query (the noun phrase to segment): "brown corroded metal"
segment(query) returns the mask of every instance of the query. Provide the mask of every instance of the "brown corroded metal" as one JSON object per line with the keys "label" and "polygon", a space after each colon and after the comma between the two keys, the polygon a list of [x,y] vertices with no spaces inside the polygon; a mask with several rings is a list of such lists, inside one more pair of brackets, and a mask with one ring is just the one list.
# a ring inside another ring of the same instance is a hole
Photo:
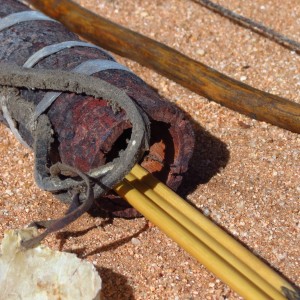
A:
{"label": "brown corroded metal", "polygon": [[[131,124],[126,120],[126,114],[122,111],[114,112],[105,99],[96,99],[82,95],[62,93],[47,112],[55,133],[55,142],[57,146],[57,152],[52,154],[52,162],[60,161],[75,167],[84,172],[104,164],[118,155],[119,151],[126,147],[126,140],[130,135]],[[100,72],[94,75],[126,91],[127,93],[147,115],[151,123],[151,132],[150,149],[141,163],[148,170],[175,190],[181,184],[182,176],[187,170],[194,144],[193,132],[190,124],[183,113],[175,106],[165,100],[153,89],[133,73],[122,70],[109,70]],[[46,46],[70,40],[79,40],[77,36],[69,31],[60,23],[48,21],[27,21],[0,31],[0,61],[23,65],[30,56],[38,50]],[[82,62],[92,59],[112,59],[105,52],[94,48],[75,47],[66,49],[41,60],[34,68],[71,70]],[[30,9],[16,0],[0,0],[0,18],[13,13]],[[22,89],[21,93],[24,98],[37,104],[43,97],[46,91],[35,91]],[[32,133],[27,131],[21,122],[19,126],[20,133],[30,146],[34,144]],[[109,198],[115,198],[112,194]]]}

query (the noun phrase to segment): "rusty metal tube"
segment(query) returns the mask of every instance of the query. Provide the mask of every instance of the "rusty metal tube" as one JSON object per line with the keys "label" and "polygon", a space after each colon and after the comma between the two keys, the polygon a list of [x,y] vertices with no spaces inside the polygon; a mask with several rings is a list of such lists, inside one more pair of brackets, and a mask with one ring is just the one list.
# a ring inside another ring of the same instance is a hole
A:
{"label": "rusty metal tube", "polygon": [[[2,29],[0,24],[0,61],[12,63],[22,66],[26,63],[37,69],[51,69],[72,70],[89,61],[94,62],[101,60],[106,67],[93,75],[125,91],[148,117],[151,123],[151,132],[150,149],[141,163],[147,169],[175,190],[181,183],[182,175],[186,172],[193,149],[194,143],[194,138],[191,126],[185,115],[176,107],[161,97],[150,87],[138,77],[124,67],[117,64],[109,53],[97,47],[78,45],[79,39],[76,35],[70,32],[61,24],[52,20],[43,19],[23,21]],[[127,120],[125,111],[114,112],[105,99],[97,99],[72,93],[61,93],[46,111],[55,132],[55,142],[58,152],[52,153],[51,162],[61,161],[66,164],[73,166],[84,172],[88,171],[111,160],[118,155],[119,151],[126,147],[126,139],[130,137],[131,125]],[[0,0],[0,23],[10,15],[31,10],[26,6],[15,0]],[[45,91],[20,89],[21,96],[37,107],[45,96]],[[58,45],[71,41],[76,45],[65,48],[44,57],[41,53],[41,59],[35,60],[34,54],[50,47],[54,44]],[[18,129],[23,139],[31,146],[34,142],[32,133],[25,128],[24,124],[27,120],[18,124]]]}

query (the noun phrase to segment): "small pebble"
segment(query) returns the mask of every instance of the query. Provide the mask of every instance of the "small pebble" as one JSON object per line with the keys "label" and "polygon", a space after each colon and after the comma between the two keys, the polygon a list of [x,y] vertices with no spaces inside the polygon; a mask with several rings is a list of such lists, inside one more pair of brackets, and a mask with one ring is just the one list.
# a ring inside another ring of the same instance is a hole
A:
{"label": "small pebble", "polygon": [[12,194],[14,193],[10,190],[6,190],[5,193],[10,196],[14,195]]}
{"label": "small pebble", "polygon": [[205,208],[203,209],[203,213],[205,216],[209,216],[211,213],[211,211],[207,208]]}
{"label": "small pebble", "polygon": [[140,240],[136,238],[132,238],[131,241],[132,244],[136,246],[138,246],[142,243],[141,242]]}
{"label": "small pebble", "polygon": [[203,49],[199,49],[195,52],[200,56],[204,56],[205,55],[205,51]]}

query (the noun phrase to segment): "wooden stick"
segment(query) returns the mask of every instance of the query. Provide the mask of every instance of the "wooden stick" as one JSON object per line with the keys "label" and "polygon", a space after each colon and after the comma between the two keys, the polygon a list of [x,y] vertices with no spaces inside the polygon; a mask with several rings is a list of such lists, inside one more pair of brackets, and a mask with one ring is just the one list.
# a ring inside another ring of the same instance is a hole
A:
{"label": "wooden stick", "polygon": [[136,61],[156,71],[198,94],[257,120],[265,121],[277,126],[287,129],[294,132],[300,133],[300,105],[286,99],[256,89],[226,76],[199,62],[195,61],[173,49],[151,39],[116,24],[81,7],[72,1],[66,0],[27,0],[38,9],[63,23],[66,27],[92,42],[116,53]]}

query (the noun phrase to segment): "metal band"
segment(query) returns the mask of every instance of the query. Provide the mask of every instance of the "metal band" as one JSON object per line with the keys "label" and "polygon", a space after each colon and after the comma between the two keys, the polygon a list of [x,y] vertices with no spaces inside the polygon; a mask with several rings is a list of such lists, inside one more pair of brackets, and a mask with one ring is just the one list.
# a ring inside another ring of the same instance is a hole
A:
{"label": "metal band", "polygon": [[129,72],[131,72],[132,71],[125,66],[124,66],[114,61],[108,60],[97,59],[93,60],[90,60],[86,61],[74,68],[71,72],[72,72],[89,75],[95,74],[95,73],[107,70],[115,69],[116,70],[121,70]]}
{"label": "metal band", "polygon": [[[109,60],[105,60],[97,59],[95,60],[89,60],[82,63],[76,67],[71,71],[69,72],[91,75],[102,71],[115,69],[116,70],[123,70],[129,72],[131,72],[128,68],[114,61]],[[54,101],[61,95],[61,92],[48,92],[38,104],[33,115],[33,121],[37,120],[38,117],[49,108]]]}
{"label": "metal band", "polygon": [[85,47],[94,48],[102,51],[103,52],[109,57],[114,60],[114,59],[108,52],[101,48],[95,45],[88,43],[80,41],[67,41],[55,44],[54,44],[44,47],[36,52],[28,58],[23,67],[30,68],[31,68],[41,60],[51,55],[68,48],[77,47]]}
{"label": "metal band", "polygon": [[7,16],[1,19],[0,17],[0,31],[1,31],[19,23],[23,22],[40,20],[58,22],[37,11],[24,11],[22,12],[14,13]]}
{"label": "metal band", "polygon": [[30,147],[26,142],[21,136],[17,128],[16,127],[15,122],[11,116],[5,103],[4,105],[3,103],[2,107],[2,111],[4,119],[6,120],[11,131],[15,137],[19,142],[25,146],[30,149]]}
{"label": "metal band", "polygon": [[[38,20],[43,20],[56,22],[56,21],[50,18],[39,12],[35,11],[24,11],[22,12],[14,13],[7,16],[3,18],[0,18],[0,31],[11,27],[22,22]],[[6,120],[12,132],[17,139],[17,140],[27,147],[30,148],[29,146],[21,136],[18,130],[15,125],[15,122],[11,116],[10,113],[7,108],[6,104],[2,104],[2,108],[3,116]]]}

